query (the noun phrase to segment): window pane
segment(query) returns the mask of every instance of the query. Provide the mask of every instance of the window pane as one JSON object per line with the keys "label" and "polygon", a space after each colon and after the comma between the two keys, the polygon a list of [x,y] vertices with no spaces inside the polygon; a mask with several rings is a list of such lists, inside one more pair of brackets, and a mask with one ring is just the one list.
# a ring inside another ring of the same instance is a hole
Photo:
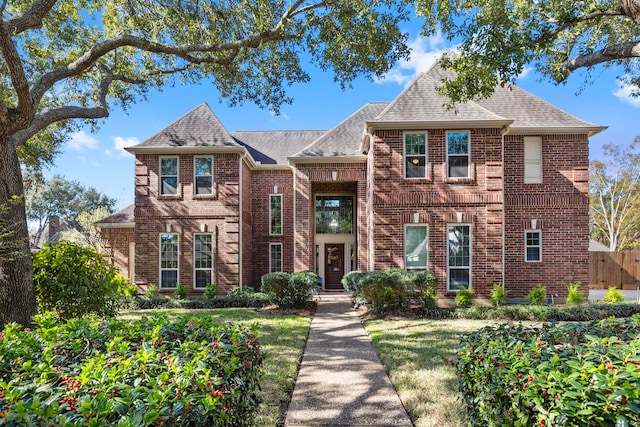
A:
{"label": "window pane", "polygon": [[470,227],[466,225],[461,226],[449,226],[449,266],[470,266],[470,240],[469,235],[470,231]]}
{"label": "window pane", "polygon": [[178,158],[161,158],[161,165],[160,172],[161,176],[177,176],[178,172]]}
{"label": "window pane", "polygon": [[211,235],[195,235],[194,253],[195,263],[195,268],[207,268],[207,269],[212,267],[212,252]]}
{"label": "window pane", "polygon": [[407,226],[405,229],[405,254],[406,260],[405,267],[406,269],[427,268],[428,240],[427,226],[423,225],[417,226]]}
{"label": "window pane", "polygon": [[426,169],[425,167],[426,159],[424,156],[420,157],[407,156],[405,160],[405,170],[406,178],[424,178],[426,175]]}
{"label": "window pane", "polygon": [[177,194],[177,185],[178,181],[177,177],[163,177],[162,180],[162,185],[161,194]]}
{"label": "window pane", "polygon": [[453,178],[468,177],[469,173],[469,158],[466,156],[449,156],[448,161],[448,177]]}
{"label": "window pane", "polygon": [[405,139],[405,153],[407,156],[412,155],[426,155],[426,134],[422,133],[418,134],[407,133],[404,135]]}
{"label": "window pane", "polygon": [[178,268],[178,238],[177,234],[161,234],[161,268]]}
{"label": "window pane", "polygon": [[462,155],[462,154],[467,155],[469,152],[469,136],[468,132],[447,132],[447,140],[448,154],[451,155],[453,154]]}
{"label": "window pane", "polygon": [[211,283],[211,276],[212,270],[208,270],[202,269],[204,270],[196,270],[195,287],[196,288],[206,288],[207,284]]}
{"label": "window pane", "polygon": [[212,194],[212,185],[213,181],[211,176],[197,176],[196,179],[196,194]]}
{"label": "window pane", "polygon": [[538,247],[527,247],[526,250],[526,260],[529,261],[540,261],[540,248]]}
{"label": "window pane", "polygon": [[270,246],[270,272],[282,272],[282,244],[275,244]]}
{"label": "window pane", "polygon": [[316,233],[321,234],[352,234],[354,229],[353,220],[353,196],[316,196],[316,211],[315,215],[316,221]]}
{"label": "window pane", "polygon": [[282,210],[281,212],[282,196],[280,195],[271,195],[270,198],[270,234],[282,234]]}
{"label": "window pane", "polygon": [[459,290],[463,288],[469,289],[470,285],[470,269],[449,269],[449,290]]}
{"label": "window pane", "polygon": [[212,176],[212,158],[208,157],[195,157],[195,176]]}
{"label": "window pane", "polygon": [[177,270],[163,270],[161,273],[161,283],[160,287],[163,288],[173,288],[177,287]]}

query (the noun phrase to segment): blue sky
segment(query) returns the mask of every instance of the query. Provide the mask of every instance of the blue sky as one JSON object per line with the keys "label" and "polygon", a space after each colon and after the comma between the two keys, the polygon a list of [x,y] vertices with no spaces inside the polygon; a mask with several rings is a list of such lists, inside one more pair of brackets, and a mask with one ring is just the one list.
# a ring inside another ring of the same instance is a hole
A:
{"label": "blue sky", "polygon": [[[126,112],[115,109],[95,134],[89,127],[73,135],[56,161],[56,166],[44,173],[47,178],[59,174],[70,180],[78,181],[118,200],[117,209],[123,208],[134,202],[134,158],[122,148],[142,142],[203,102],[207,102],[229,132],[240,130],[327,129],[335,126],[367,102],[391,101],[421,72],[427,69],[444,50],[455,47],[439,37],[425,38],[415,35],[411,40],[412,54],[410,60],[396,65],[385,78],[374,82],[361,78],[354,82],[353,87],[342,91],[339,84],[332,82],[332,74],[309,68],[311,82],[292,86],[289,92],[294,99],[293,105],[283,105],[280,117],[250,104],[232,108],[228,106],[211,83],[205,81],[198,85],[174,87],[150,95],[147,101],[139,102]],[[584,75],[580,72],[574,73],[566,85],[556,86],[546,81],[539,81],[540,76],[531,70],[526,70],[518,80],[518,86],[586,121],[610,128],[590,139],[590,160],[601,158],[603,145],[611,143],[629,145],[640,132],[640,99],[630,98],[628,89],[619,84],[617,70],[600,68],[594,71],[595,83],[583,88]]]}

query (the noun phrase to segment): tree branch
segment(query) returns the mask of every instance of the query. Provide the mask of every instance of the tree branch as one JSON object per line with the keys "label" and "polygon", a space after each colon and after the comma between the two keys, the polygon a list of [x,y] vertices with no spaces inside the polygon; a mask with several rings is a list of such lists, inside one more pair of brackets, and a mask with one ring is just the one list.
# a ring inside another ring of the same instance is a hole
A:
{"label": "tree branch", "polygon": [[[21,33],[29,29],[38,28],[42,27],[42,20],[50,11],[56,3],[57,0],[35,0],[21,15],[10,18],[5,23],[5,24],[10,33],[14,35]],[[6,4],[6,0],[2,1]]]}
{"label": "tree branch", "polygon": [[579,56],[571,60],[564,63],[559,69],[554,79],[558,82],[564,81],[571,73],[577,69],[585,67],[590,67],[598,64],[615,60],[635,58],[640,58],[640,41],[637,40],[613,45],[589,54]]}

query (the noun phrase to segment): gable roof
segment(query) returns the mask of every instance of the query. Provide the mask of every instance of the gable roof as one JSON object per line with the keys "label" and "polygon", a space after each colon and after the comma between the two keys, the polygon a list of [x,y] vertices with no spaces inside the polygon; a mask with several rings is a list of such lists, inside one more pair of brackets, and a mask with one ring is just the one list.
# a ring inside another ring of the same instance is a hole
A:
{"label": "gable roof", "polygon": [[206,102],[201,104],[166,127],[145,141],[135,146],[126,148],[129,152],[148,151],[171,148],[184,147],[196,148],[199,147],[209,148],[216,147],[224,147],[241,148],[238,144],[220,122]]}
{"label": "gable roof", "polygon": [[308,145],[326,133],[326,130],[282,130],[280,131],[236,131],[231,134],[235,141],[240,145],[245,147],[257,163],[266,165],[273,164],[284,165],[288,164],[287,158]]}
{"label": "gable roof", "polygon": [[116,227],[121,228],[133,227],[135,223],[134,213],[135,205],[136,204],[132,204],[119,211],[112,214],[107,217],[95,222],[94,225],[100,228],[112,228]]}
{"label": "gable roof", "polygon": [[361,146],[361,140],[365,123],[369,120],[375,117],[388,106],[388,103],[368,103],[339,124],[306,147],[291,157],[300,160],[300,158],[337,157],[350,157],[362,155]]}

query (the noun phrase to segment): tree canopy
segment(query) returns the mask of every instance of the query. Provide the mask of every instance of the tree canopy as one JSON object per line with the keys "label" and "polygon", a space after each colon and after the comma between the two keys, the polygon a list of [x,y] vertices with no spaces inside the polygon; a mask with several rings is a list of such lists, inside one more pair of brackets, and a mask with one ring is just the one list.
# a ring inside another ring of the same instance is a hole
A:
{"label": "tree canopy", "polygon": [[640,136],[636,138],[630,146],[614,145],[608,145],[604,147],[604,161],[597,160],[590,163],[590,215],[591,237],[596,240],[608,246],[611,251],[630,249],[640,246]]}
{"label": "tree canopy", "polygon": [[453,103],[492,95],[495,85],[513,83],[529,63],[534,65],[541,75],[561,84],[576,70],[585,70],[585,82],[591,81],[590,73],[595,66],[620,66],[624,74],[619,77],[633,88],[633,95],[640,96],[640,68],[637,63],[640,56],[640,0],[598,0],[577,2],[568,0],[515,1],[493,0],[417,0],[418,13],[426,18],[423,34],[431,35],[441,32],[451,40],[462,41],[455,55],[449,55],[442,64],[456,73],[441,89],[452,98]]}

